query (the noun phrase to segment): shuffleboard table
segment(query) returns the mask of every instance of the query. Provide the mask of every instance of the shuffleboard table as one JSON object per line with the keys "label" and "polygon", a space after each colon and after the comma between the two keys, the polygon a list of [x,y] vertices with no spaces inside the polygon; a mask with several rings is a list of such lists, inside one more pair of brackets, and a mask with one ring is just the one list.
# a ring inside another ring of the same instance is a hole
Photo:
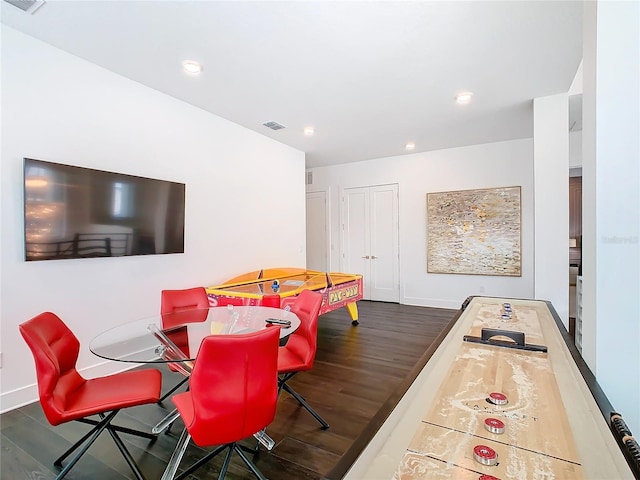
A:
{"label": "shuffleboard table", "polygon": [[625,428],[613,428],[621,421],[581,358],[551,304],[545,301],[481,297],[470,297],[465,301],[436,346],[426,354],[422,365],[387,412],[375,419],[378,423],[370,428],[368,439],[355,441],[361,445],[346,453],[327,479],[408,480],[439,479],[473,480],[514,479],[583,479],[604,480],[633,479],[638,471],[637,442]]}
{"label": "shuffleboard table", "polygon": [[351,318],[353,326],[358,325],[358,313],[356,301],[363,299],[363,290],[362,275],[354,274],[315,271],[298,268],[271,268],[247,273],[227,280],[223,284],[205,287],[208,295],[211,306],[238,305],[259,305],[285,308],[292,303],[297,295],[306,289],[322,292],[323,298],[320,314],[335,310],[342,307],[346,308]]}

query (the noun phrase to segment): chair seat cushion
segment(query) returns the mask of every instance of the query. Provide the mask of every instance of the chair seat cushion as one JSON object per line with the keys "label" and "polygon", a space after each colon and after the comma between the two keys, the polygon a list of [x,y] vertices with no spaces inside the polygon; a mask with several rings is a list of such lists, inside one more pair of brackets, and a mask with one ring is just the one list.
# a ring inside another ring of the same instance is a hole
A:
{"label": "chair seat cushion", "polygon": [[189,426],[193,421],[195,415],[194,408],[190,392],[183,392],[172,397],[172,400],[178,410],[183,421],[185,426]]}
{"label": "chair seat cushion", "polygon": [[146,369],[137,371],[126,372],[93,379],[89,379],[73,392],[68,392],[66,398],[65,411],[61,413],[60,423],[108,411],[139,405],[158,402],[160,396],[162,375],[158,369]]}
{"label": "chair seat cushion", "polygon": [[305,363],[304,359],[302,358],[294,352],[284,347],[279,347],[277,368],[278,373],[285,373],[310,370],[312,366]]}

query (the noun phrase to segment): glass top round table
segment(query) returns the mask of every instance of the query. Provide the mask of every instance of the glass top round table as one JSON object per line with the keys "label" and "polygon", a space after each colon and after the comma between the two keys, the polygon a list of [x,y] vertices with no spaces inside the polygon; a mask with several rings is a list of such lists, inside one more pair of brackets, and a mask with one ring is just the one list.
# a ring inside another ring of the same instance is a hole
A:
{"label": "glass top round table", "polygon": [[[272,307],[252,306],[230,306],[213,307],[206,309],[192,309],[140,319],[114,327],[99,334],[89,343],[89,348],[92,353],[107,360],[136,363],[165,363],[189,360],[194,361],[203,338],[210,335],[220,335],[248,333],[266,328],[279,328],[281,340],[292,333],[300,326],[300,319],[292,312]],[[287,326],[270,322],[274,321],[291,322]]]}

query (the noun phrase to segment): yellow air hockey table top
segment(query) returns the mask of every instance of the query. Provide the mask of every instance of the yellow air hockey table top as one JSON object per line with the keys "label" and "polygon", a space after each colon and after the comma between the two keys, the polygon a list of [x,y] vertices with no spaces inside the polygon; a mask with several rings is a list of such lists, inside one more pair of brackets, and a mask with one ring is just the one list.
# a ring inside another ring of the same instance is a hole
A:
{"label": "yellow air hockey table top", "polygon": [[283,308],[292,303],[295,297],[306,289],[322,292],[323,300],[320,312],[321,315],[327,312],[343,307],[347,309],[354,325],[358,325],[358,314],[356,302],[363,298],[362,275],[336,272],[323,272],[298,268],[273,268],[254,271],[234,277],[219,285],[205,287],[212,305],[222,305],[230,303],[248,305],[268,305]]}

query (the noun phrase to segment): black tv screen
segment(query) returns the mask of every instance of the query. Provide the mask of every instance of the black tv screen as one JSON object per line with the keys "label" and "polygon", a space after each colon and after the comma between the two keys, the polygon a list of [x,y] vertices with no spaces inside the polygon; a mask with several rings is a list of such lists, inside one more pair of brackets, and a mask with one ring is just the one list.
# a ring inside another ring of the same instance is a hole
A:
{"label": "black tv screen", "polygon": [[24,158],[24,221],[25,257],[26,261],[178,253],[184,253],[185,184]]}

